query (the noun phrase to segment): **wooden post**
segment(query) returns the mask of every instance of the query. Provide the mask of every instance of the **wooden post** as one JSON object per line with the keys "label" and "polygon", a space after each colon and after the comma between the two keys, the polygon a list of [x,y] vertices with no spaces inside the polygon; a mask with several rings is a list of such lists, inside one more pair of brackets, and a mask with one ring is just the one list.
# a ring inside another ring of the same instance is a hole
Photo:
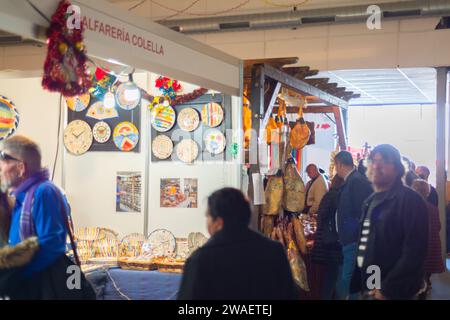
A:
{"label": "wooden post", "polygon": [[[259,152],[259,146],[261,134],[260,133],[264,115],[264,91],[265,77],[263,65],[258,64],[252,66],[252,80],[250,100],[250,106],[252,113],[252,126],[253,134],[257,134],[257,139],[251,139],[249,151],[250,153],[250,159],[255,158],[251,156],[256,154],[256,163],[250,163],[249,178],[249,190],[248,194],[253,205],[255,196],[255,191],[253,187],[253,173],[259,173],[260,169],[258,156]],[[260,220],[260,213],[262,209],[260,205],[254,205],[254,208],[251,219],[250,226],[253,230],[259,230]]]}

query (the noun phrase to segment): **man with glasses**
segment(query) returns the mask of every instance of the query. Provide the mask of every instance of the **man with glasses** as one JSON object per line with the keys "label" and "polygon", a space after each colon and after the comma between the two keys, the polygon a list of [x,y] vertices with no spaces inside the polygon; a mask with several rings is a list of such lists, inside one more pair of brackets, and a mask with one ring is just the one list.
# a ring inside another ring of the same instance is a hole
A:
{"label": "man with glasses", "polygon": [[399,151],[391,145],[378,145],[370,154],[368,165],[368,176],[373,184],[375,191],[365,202],[363,208],[362,225],[358,247],[357,260],[357,267],[353,275],[351,292],[362,292],[365,297],[379,300],[392,299],[415,299],[424,285],[423,276],[428,240],[428,218],[426,205],[422,197],[413,190],[403,185],[402,178],[405,172]]}
{"label": "man with glasses", "polygon": [[49,179],[49,171],[41,168],[41,152],[39,146],[31,140],[25,137],[17,135],[4,141],[0,155],[0,175],[2,192],[11,192],[16,200],[12,211],[8,245],[14,246],[29,238],[37,236],[39,245],[39,250],[30,263],[25,266],[22,271],[24,282],[32,284],[26,288],[22,287],[15,293],[17,298],[41,298],[42,292],[40,274],[54,263],[66,252],[66,241],[67,233],[65,220],[63,215],[69,212],[68,205],[62,193]]}

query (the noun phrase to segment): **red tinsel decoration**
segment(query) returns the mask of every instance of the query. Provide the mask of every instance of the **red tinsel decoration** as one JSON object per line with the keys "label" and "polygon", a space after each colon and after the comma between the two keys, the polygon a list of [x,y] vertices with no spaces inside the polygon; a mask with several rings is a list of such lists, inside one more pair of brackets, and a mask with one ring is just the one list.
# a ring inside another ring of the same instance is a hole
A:
{"label": "red tinsel decoration", "polygon": [[172,101],[172,104],[173,106],[186,103],[196,99],[203,95],[207,93],[208,89],[203,88],[199,88],[188,94],[181,95],[177,95]]}
{"label": "red tinsel decoration", "polygon": [[67,10],[71,3],[66,0],[62,0],[59,4],[58,8],[52,17],[50,26],[47,31],[47,37],[48,51],[46,60],[44,66],[44,74],[42,82],[44,89],[54,92],[60,92],[65,96],[74,96],[86,93],[91,86],[92,78],[86,65],[87,59],[86,51],[83,41],[83,25],[81,28],[69,29],[67,25],[67,19],[68,17]]}

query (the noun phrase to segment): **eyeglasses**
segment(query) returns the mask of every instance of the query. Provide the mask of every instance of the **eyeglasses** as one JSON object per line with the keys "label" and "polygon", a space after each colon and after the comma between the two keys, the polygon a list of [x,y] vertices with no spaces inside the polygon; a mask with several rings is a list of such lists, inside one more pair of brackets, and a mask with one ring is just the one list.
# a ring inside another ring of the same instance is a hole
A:
{"label": "eyeglasses", "polygon": [[8,154],[3,151],[0,151],[0,159],[3,160],[7,161],[11,160],[16,161],[22,161]]}

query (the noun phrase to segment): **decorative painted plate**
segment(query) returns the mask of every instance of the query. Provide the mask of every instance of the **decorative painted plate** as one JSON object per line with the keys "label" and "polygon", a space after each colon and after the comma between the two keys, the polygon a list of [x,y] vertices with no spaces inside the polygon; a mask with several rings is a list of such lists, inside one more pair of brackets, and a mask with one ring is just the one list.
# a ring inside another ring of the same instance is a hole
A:
{"label": "decorative painted plate", "polygon": [[122,151],[130,151],[134,149],[138,143],[139,139],[139,131],[133,123],[129,122],[121,122],[116,126],[114,130],[113,135],[114,142],[118,149]]}
{"label": "decorative painted plate", "polygon": [[209,129],[206,133],[204,137],[205,147],[206,145],[206,150],[212,154],[219,154],[223,152],[225,148],[226,144],[226,140],[224,135],[220,130],[216,129]]}
{"label": "decorative painted plate", "polygon": [[147,239],[144,243],[144,245],[147,250],[151,250],[151,257],[170,257],[175,254],[176,246],[176,239],[174,235],[168,230],[164,229],[157,229],[150,234]]}
{"label": "decorative painted plate", "polygon": [[174,126],[176,119],[176,115],[174,110],[171,106],[157,105],[152,109],[151,114],[151,122],[152,126],[156,131],[161,132],[166,132],[170,130]]}
{"label": "decorative painted plate", "polygon": [[93,128],[93,135],[96,142],[101,143],[105,143],[110,139],[111,135],[111,129],[109,125],[105,122],[101,121],[101,122],[96,123]]}
{"label": "decorative painted plate", "polygon": [[198,157],[199,149],[197,144],[194,140],[190,139],[184,139],[177,145],[176,150],[177,157],[183,162],[187,163],[191,163]]}
{"label": "decorative painted plate", "polygon": [[105,108],[103,102],[99,101],[95,103],[87,110],[86,117],[89,117],[98,120],[103,120],[120,117],[119,116],[117,110],[114,108]]}
{"label": "decorative painted plate", "polygon": [[138,106],[141,100],[141,92],[139,87],[135,83],[131,82],[125,82],[120,85],[117,89],[116,94],[116,100],[118,104],[122,109],[127,110],[131,110]]}
{"label": "decorative painted plate", "polygon": [[5,139],[12,135],[16,130],[18,126],[19,122],[19,115],[12,101],[7,98],[3,96],[0,96],[0,141]]}
{"label": "decorative painted plate", "polygon": [[185,108],[179,112],[177,122],[179,126],[181,129],[189,132],[193,131],[197,129],[200,123],[200,119],[199,114],[195,109],[191,108]]}
{"label": "decorative painted plate", "polygon": [[73,97],[66,97],[66,103],[69,109],[76,112],[80,112],[85,110],[89,105],[91,97],[89,93],[87,93],[82,95]]}
{"label": "decorative painted plate", "polygon": [[219,126],[222,122],[224,118],[224,113],[222,107],[217,103],[209,103],[205,105],[204,105],[202,109],[202,120],[203,124],[213,128]]}
{"label": "decorative painted plate", "polygon": [[165,135],[159,135],[153,140],[152,145],[152,151],[155,157],[162,160],[166,159],[170,157],[173,151],[173,143],[171,139]]}

